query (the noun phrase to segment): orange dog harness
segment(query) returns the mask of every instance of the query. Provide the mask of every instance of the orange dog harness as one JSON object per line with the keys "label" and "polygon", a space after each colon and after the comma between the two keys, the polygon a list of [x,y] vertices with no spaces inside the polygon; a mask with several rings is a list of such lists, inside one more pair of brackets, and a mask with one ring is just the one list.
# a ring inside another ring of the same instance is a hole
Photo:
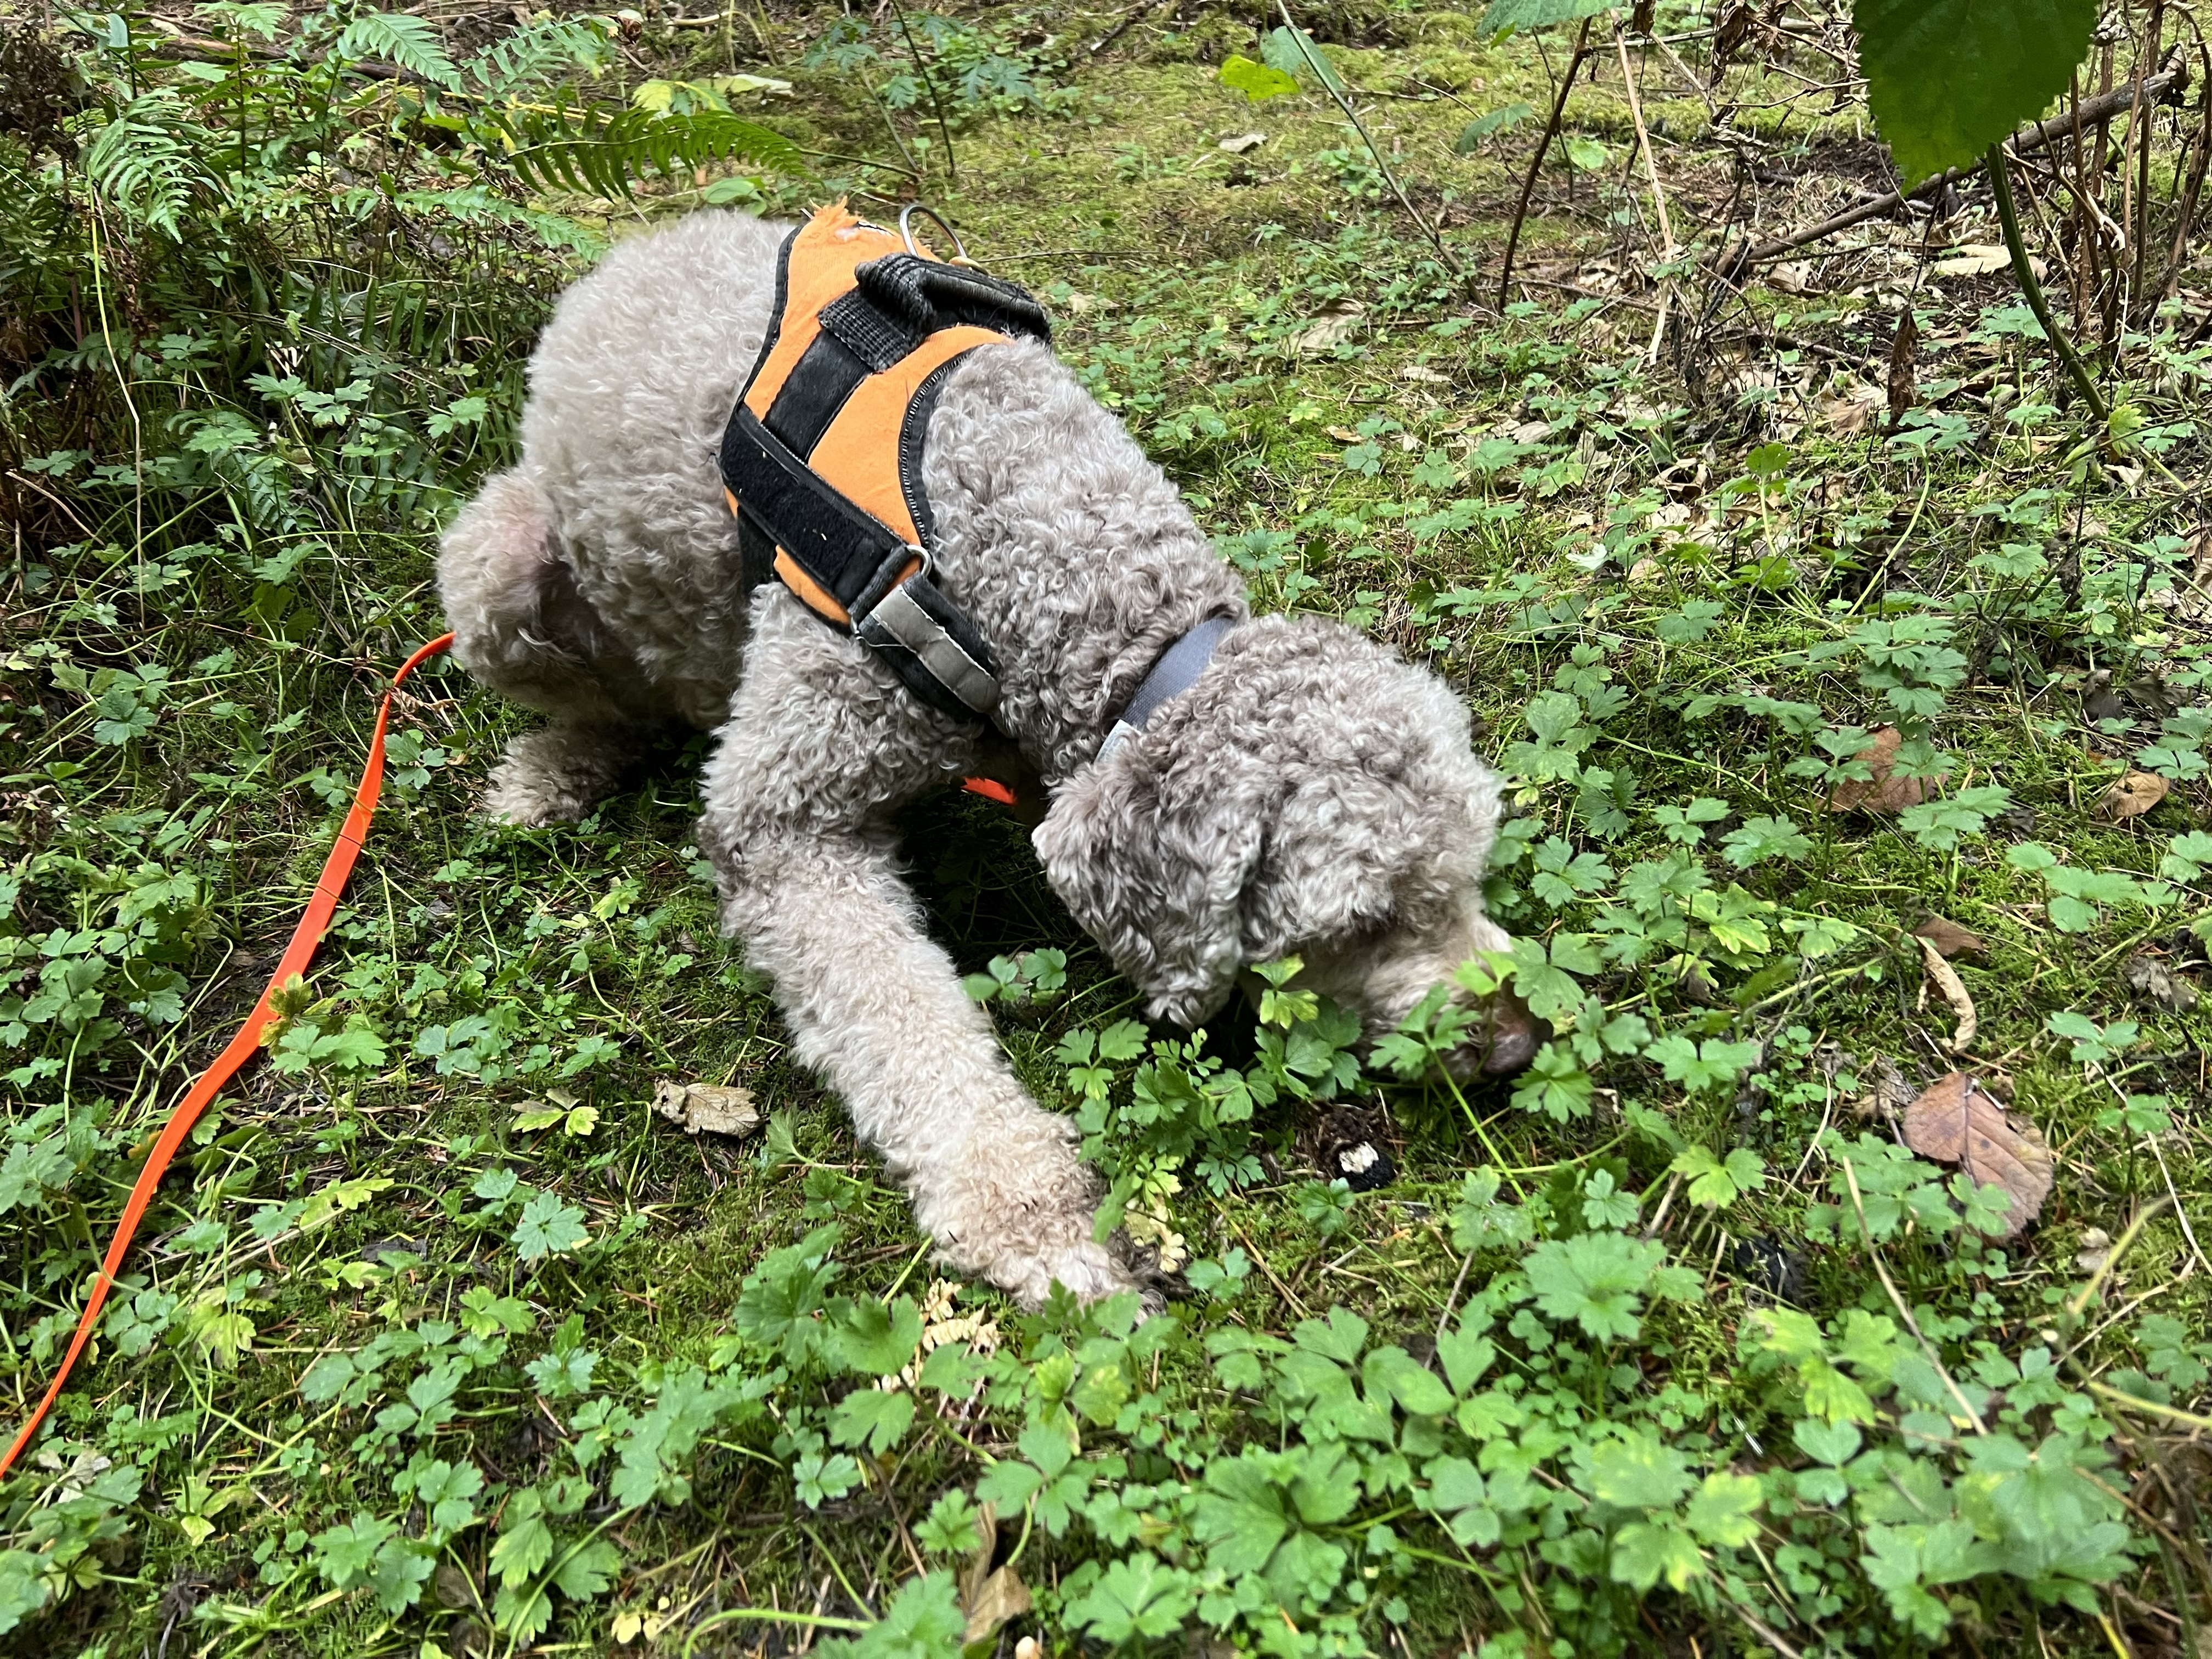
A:
{"label": "orange dog harness", "polygon": [[989,720],[998,702],[997,662],[986,641],[931,579],[933,526],[921,475],[928,417],[951,369],[973,349],[1020,335],[1048,341],[1050,326],[1040,305],[1019,286],[939,258],[910,238],[860,222],[839,203],[823,209],[786,240],[779,258],[776,308],[759,356],[726,429],[719,460],[750,583],[775,577],[828,624],[856,635],[923,701],[944,712]]}

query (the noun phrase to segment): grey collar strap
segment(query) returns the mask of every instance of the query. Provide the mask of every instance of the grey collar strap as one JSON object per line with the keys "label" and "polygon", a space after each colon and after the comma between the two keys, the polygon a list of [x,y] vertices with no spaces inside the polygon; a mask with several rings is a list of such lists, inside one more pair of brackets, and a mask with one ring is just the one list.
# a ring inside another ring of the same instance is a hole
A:
{"label": "grey collar strap", "polygon": [[1106,736],[1096,757],[1103,760],[1122,741],[1141,730],[1164,704],[1190,689],[1208,666],[1221,640],[1237,625],[1233,618],[1216,616],[1201,622],[1173,643],[1161,654]]}

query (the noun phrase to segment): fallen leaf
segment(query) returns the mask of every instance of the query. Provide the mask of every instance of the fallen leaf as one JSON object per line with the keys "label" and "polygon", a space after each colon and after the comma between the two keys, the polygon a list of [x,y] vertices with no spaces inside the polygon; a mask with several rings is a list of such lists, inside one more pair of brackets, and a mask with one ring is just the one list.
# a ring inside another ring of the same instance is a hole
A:
{"label": "fallen leaf", "polygon": [[1810,295],[1816,292],[1812,268],[1808,261],[1785,261],[1771,267],[1764,276],[1765,284],[1777,291],[1795,295]]}
{"label": "fallen leaf", "polygon": [[1948,1046],[1954,1054],[1965,1054],[1972,1043],[1978,1030],[1978,1013],[1962,980],[1935,943],[1927,938],[1915,935],[1923,954],[1926,981],[1935,985],[1957,1017],[1957,1027]]}
{"label": "fallen leaf", "polygon": [[1263,132],[1252,131],[1221,139],[1217,147],[1219,150],[1232,155],[1241,155],[1265,143],[1267,136]]}
{"label": "fallen leaf", "polygon": [[1626,579],[1632,585],[1644,585],[1661,579],[1665,574],[1664,567],[1657,561],[1648,557],[1635,561],[1626,574]]}
{"label": "fallen leaf", "polygon": [[1893,814],[1923,803],[1927,793],[1924,780],[1893,776],[1893,767],[1904,738],[1897,727],[1885,726],[1874,729],[1871,743],[1855,757],[1868,763],[1872,777],[1866,781],[1847,781],[1838,785],[1830,799],[1829,811],[1838,813],[1859,810],[1879,814]]}
{"label": "fallen leaf", "polygon": [[1882,407],[1883,393],[1877,388],[1863,386],[1856,387],[1850,396],[1823,397],[1816,404],[1822,426],[1840,435],[1852,435],[1865,428]]}
{"label": "fallen leaf", "polygon": [[2086,1273],[2094,1273],[2102,1267],[2109,1258],[2112,1239],[2102,1228],[2092,1227],[2084,1231],[2081,1242],[2082,1247],[2076,1257],[2076,1267]]}
{"label": "fallen leaf", "polygon": [[1951,254],[1936,264],[1934,269],[1937,275],[1947,276],[1969,276],[1984,275],[2008,267],[2010,261],[2009,252],[2002,245],[1961,245]]}
{"label": "fallen leaf", "polygon": [[1980,956],[1985,952],[1985,943],[1980,937],[1966,928],[1939,915],[1931,914],[1914,933],[1914,936],[1931,945],[1947,959],[1965,956]]}
{"label": "fallen leaf", "polygon": [[2194,1010],[2198,1000],[2197,989],[2188,978],[2173,973],[2166,964],[2152,957],[2140,953],[2129,959],[2124,969],[2124,981],[2138,998],[2173,1014],[2185,1014]]}
{"label": "fallen leaf", "polygon": [[2052,1184],[2055,1164],[2043,1137],[2032,1124],[2007,1112],[2002,1103],[1970,1076],[1955,1071],[1929,1086],[1906,1110],[1902,1128],[1906,1146],[1924,1157],[1959,1166],[1972,1180],[2003,1188],[2011,1200],[2002,1240],[2014,1237],[2038,1216]]}
{"label": "fallen leaf", "polygon": [[1868,1091],[1852,1102],[1850,1109],[1855,1115],[1865,1121],[1878,1117],[1893,1121],[1916,1097],[1916,1091],[1895,1063],[1886,1056],[1875,1056],[1862,1075]]}
{"label": "fallen leaf", "polygon": [[963,1647],[990,1641],[1008,1621],[1031,1611],[1032,1597],[1012,1564],[996,1568],[981,1584],[967,1608],[968,1620],[963,1638]]}
{"label": "fallen leaf", "polygon": [[742,1138],[756,1131],[762,1121],[750,1091],[741,1086],[679,1083],[664,1079],[655,1082],[653,1109],[690,1133],[712,1133]]}
{"label": "fallen leaf", "polygon": [[2106,790],[2100,805],[2103,815],[2112,821],[2123,821],[2148,811],[2164,799],[2171,788],[2168,780],[2156,774],[2131,770]]}
{"label": "fallen leaf", "polygon": [[1321,313],[1304,329],[1291,337],[1291,345],[1300,355],[1316,355],[1334,349],[1346,342],[1358,330],[1363,316],[1361,308],[1353,302],[1345,301]]}
{"label": "fallen leaf", "polygon": [[1452,384],[1451,377],[1423,364],[1414,363],[1407,365],[1399,371],[1399,379],[1418,384],[1446,385]]}

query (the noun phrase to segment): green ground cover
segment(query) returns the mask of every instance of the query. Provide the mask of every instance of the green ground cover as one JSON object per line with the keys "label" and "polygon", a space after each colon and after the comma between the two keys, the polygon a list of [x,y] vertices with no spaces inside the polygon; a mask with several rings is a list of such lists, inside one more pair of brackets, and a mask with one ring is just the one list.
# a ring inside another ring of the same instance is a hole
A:
{"label": "green ground cover", "polygon": [[[1942,232],[1877,222],[1725,302],[1646,249],[1655,212],[1617,63],[1572,97],[1502,312],[1492,289],[1561,41],[1485,41],[1465,15],[1360,4],[1306,18],[1358,125],[1256,10],[996,7],[933,16],[795,7],[694,20],[327,13],[218,3],[173,14],[12,20],[0,70],[0,483],[12,525],[4,615],[0,1368],[14,1423],[46,1386],[143,1148],[171,1102],[251,1006],[337,828],[385,674],[441,625],[428,576],[437,526],[513,447],[524,360],[554,294],[609,240],[705,201],[791,213],[836,192],[883,211],[921,179],[981,259],[1048,299],[1063,353],[1170,471],[1262,606],[1341,615],[1451,678],[1514,789],[1492,902],[1520,944],[1506,974],[1561,1032],[1516,1083],[1465,1092],[1431,1075],[1454,1016],[1437,1004],[1372,1054],[1283,966],[1203,1036],[1157,1030],[1043,887],[1010,816],[958,796],[909,814],[918,883],[1029,1086],[1079,1119],[1121,1222],[1179,1267],[1189,1296],[1152,1322],[1119,1304],[1027,1313],[934,1272],[903,1201],[786,1048],[765,988],[716,930],[710,877],[687,839],[702,743],[677,743],[580,828],[524,832],[469,816],[485,769],[526,718],[434,664],[403,702],[387,800],[328,944],[270,1047],[197,1129],[47,1434],[0,1492],[0,1644],[25,1655],[630,1653],[1061,1651],[2194,1653],[2209,1601],[2203,1063],[2212,605],[2201,541],[2203,312],[2188,284],[2121,346],[2105,435],[2066,402],[2006,275],[1933,266],[1994,238],[1985,195]],[[1655,51],[1633,53],[1679,234],[1745,189],[1881,177],[1859,103],[1785,101],[1818,59],[1746,52],[1704,94]],[[2039,1135],[2055,1182],[2023,1231],[2002,1194],[1902,1145],[1901,1108],[1962,1066]],[[659,1079],[743,1085],[768,1116],[756,1139],[690,1138],[649,1108]],[[1979,936],[1953,963],[1974,1038],[1911,931],[1936,914]],[[1388,1147],[1397,1178],[1369,1193],[1322,1177],[1331,1148],[1363,1137]],[[1234,54],[1303,81],[1259,103],[1222,81]],[[1900,313],[1919,339],[1893,414],[1887,389]],[[2167,793],[2125,816],[2108,792],[2138,772]]]}

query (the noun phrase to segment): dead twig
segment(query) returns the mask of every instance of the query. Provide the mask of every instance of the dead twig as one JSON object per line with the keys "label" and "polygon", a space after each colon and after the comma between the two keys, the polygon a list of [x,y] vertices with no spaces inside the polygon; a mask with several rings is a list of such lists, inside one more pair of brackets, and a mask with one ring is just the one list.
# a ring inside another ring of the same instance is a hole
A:
{"label": "dead twig", "polygon": [[1278,10],[1302,56],[1322,87],[1352,125],[1405,212],[1431,244],[1441,259],[1464,283],[1468,273],[1440,235],[1413,204],[1403,186],[1369,131],[1352,103],[1341,88],[1340,80],[1328,66],[1317,60],[1317,54],[1303,30],[1295,23],[1285,0],[1278,0]]}
{"label": "dead twig", "polygon": [[1572,55],[1559,85],[1547,122],[1522,186],[1502,263],[1497,303],[1502,310],[1510,295],[1514,258],[1541,167],[1559,131],[1565,106],[1577,75],[1586,58],[1591,19],[1583,19]]}
{"label": "dead twig", "polygon": [[1664,190],[1662,185],[1641,106],[1638,86],[1629,58],[1625,33],[1617,21],[1614,29],[1616,48],[1633,125],[1654,202],[1654,208],[1662,241],[1662,258],[1670,262],[1675,258],[1678,246],[1671,226]]}
{"label": "dead twig", "polygon": [[[1717,267],[1731,277],[1751,264],[1764,263],[1869,220],[1893,213],[1907,199],[1940,199],[1944,190],[1984,170],[1987,157],[1981,161],[1943,173],[1908,191],[1894,191],[1858,204],[1812,226],[1755,244],[1742,244],[1717,258]],[[2145,78],[2139,86],[2125,86],[2081,105],[2078,119],[2082,127],[2105,122],[2135,108],[2138,98],[2153,103],[2186,88],[2189,79],[2186,58],[2178,47],[2158,72]],[[2076,116],[2070,112],[2017,133],[2008,144],[2015,157],[2039,150],[2076,131]]]}

